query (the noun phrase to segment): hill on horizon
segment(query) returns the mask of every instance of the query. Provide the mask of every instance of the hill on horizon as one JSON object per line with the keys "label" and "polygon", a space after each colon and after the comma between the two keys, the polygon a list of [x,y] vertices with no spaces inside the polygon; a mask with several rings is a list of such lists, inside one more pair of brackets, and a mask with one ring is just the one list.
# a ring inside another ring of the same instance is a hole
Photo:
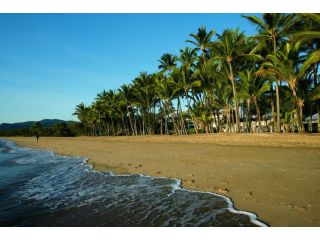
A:
{"label": "hill on horizon", "polygon": [[76,123],[76,121],[68,121],[57,119],[42,119],[44,120],[36,121],[30,121],[14,123],[4,123],[0,124],[0,130],[19,129],[29,128],[35,123],[40,122],[40,124],[44,127],[50,127],[59,123],[65,123],[69,124]]}

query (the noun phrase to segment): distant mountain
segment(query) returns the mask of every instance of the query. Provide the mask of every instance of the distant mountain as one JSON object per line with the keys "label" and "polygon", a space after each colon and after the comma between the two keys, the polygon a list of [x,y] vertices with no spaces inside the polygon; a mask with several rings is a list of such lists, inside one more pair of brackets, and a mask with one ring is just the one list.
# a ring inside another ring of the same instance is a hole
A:
{"label": "distant mountain", "polygon": [[31,127],[34,123],[39,122],[40,122],[43,127],[49,127],[59,123],[68,123],[66,124],[77,123],[74,121],[67,121],[56,119],[44,119],[40,121],[30,121],[17,123],[13,123],[9,124],[10,123],[4,123],[0,124],[0,132],[1,130],[16,129],[22,129]]}

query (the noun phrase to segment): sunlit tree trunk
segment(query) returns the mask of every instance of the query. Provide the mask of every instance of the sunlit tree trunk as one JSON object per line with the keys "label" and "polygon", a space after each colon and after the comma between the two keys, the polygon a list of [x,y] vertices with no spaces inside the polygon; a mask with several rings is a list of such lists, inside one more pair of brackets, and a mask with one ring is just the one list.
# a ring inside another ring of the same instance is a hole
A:
{"label": "sunlit tree trunk", "polygon": [[159,103],[160,105],[159,117],[160,115],[160,134],[163,135],[163,118],[160,113],[162,108],[162,104],[160,99]]}
{"label": "sunlit tree trunk", "polygon": [[229,133],[231,131],[230,126],[230,110],[231,110],[229,106],[227,106],[226,111],[227,122],[226,127],[226,132]]}
{"label": "sunlit tree trunk", "polygon": [[193,123],[196,135],[197,133],[198,135],[198,129],[195,122],[191,109],[190,102],[187,91],[185,91],[185,94],[187,102],[188,107],[188,111]]}
{"label": "sunlit tree trunk", "polygon": [[180,98],[178,96],[178,105],[180,120],[181,130],[181,134],[183,134],[187,135],[187,131],[186,130],[184,121],[183,116],[183,114],[181,106]]}
{"label": "sunlit tree trunk", "polygon": [[240,132],[240,125],[239,108],[239,103],[238,101],[236,88],[232,65],[229,59],[228,63],[229,69],[229,78],[232,84],[233,96],[235,104],[235,113],[236,127],[235,132]]}
{"label": "sunlit tree trunk", "polygon": [[291,89],[293,93],[295,99],[296,107],[296,112],[298,121],[299,129],[300,132],[304,132],[304,127],[302,121],[302,107],[300,103],[299,104],[299,100],[296,92],[294,88],[295,87],[291,87]]}
{"label": "sunlit tree trunk", "polygon": [[128,105],[126,105],[128,116],[131,129],[132,136],[133,135],[135,135],[134,130],[133,123],[132,125],[131,113],[130,113]]}
{"label": "sunlit tree trunk", "polygon": [[260,110],[258,104],[256,96],[254,99],[254,102],[257,114],[258,121],[259,131],[262,132],[261,118],[260,114]]}
{"label": "sunlit tree trunk", "polygon": [[280,132],[280,127],[281,129],[280,122],[280,104],[279,91],[279,87],[278,80],[276,80],[276,111],[277,111],[276,115],[277,123],[276,128],[276,132]]}

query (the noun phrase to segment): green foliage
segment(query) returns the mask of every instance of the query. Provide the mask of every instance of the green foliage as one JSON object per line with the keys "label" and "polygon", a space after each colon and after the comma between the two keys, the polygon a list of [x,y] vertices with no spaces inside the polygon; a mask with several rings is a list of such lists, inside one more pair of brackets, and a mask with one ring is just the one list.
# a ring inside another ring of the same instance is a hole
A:
{"label": "green foliage", "polygon": [[53,126],[49,127],[42,127],[40,123],[35,123],[32,127],[28,128],[16,129],[12,129],[4,130],[0,131],[0,136],[35,136],[37,135],[41,137],[42,136],[52,136],[67,137],[78,136],[82,134],[82,128],[79,123],[75,124],[59,123]]}
{"label": "green foliage", "polygon": [[[277,125],[282,125],[282,128],[303,130],[303,121],[305,114],[309,115],[319,111],[319,39],[319,14],[302,14],[266,13],[260,18],[253,16],[243,16],[257,26],[257,35],[248,37],[239,29],[227,29],[218,34],[213,30],[208,30],[204,27],[198,28],[197,33],[191,33],[186,41],[192,45],[180,50],[179,57],[169,53],[163,54],[160,58],[157,72],[150,74],[142,71],[129,85],[123,85],[117,90],[104,90],[98,94],[94,102],[89,107],[82,103],[76,106],[74,114],[80,121],[78,128],[80,134],[98,136],[103,135],[111,135],[188,134],[208,132],[234,131],[240,131],[240,121],[245,122],[242,126],[249,132],[252,120],[259,122],[259,129],[263,131],[275,124],[275,112],[277,112]],[[79,134],[77,131],[68,131],[65,125],[57,126],[56,133],[60,135]]]}

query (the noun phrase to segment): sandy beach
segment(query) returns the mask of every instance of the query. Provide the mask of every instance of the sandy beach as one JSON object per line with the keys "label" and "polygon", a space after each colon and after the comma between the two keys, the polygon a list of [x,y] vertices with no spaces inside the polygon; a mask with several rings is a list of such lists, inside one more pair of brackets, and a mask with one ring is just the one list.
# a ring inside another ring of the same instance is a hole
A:
{"label": "sandy beach", "polygon": [[148,175],[170,177],[182,179],[183,186],[188,189],[215,192],[229,197],[233,200],[235,208],[256,213],[259,219],[267,223],[271,226],[320,226],[320,134],[215,134],[182,136],[152,136],[120,137],[79,137],[69,138],[41,137],[38,143],[35,138],[25,137],[19,137],[9,138],[19,145],[51,150],[58,154],[87,157],[96,170],[108,170],[117,173],[140,173]]}

